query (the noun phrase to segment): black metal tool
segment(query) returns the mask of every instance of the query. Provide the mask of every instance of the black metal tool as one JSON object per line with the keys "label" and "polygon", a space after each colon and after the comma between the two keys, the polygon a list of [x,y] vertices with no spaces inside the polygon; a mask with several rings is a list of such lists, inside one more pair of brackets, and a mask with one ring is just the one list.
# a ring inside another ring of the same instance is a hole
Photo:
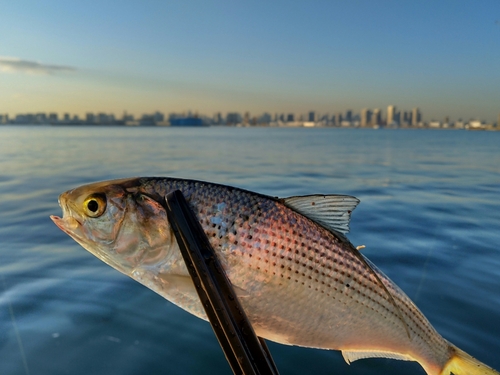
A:
{"label": "black metal tool", "polygon": [[177,240],[180,249],[201,301],[214,331],[234,374],[251,375],[279,375],[278,371],[264,340],[257,337],[229,281],[200,224],[180,191],[176,190],[165,197],[165,207],[169,221]]}

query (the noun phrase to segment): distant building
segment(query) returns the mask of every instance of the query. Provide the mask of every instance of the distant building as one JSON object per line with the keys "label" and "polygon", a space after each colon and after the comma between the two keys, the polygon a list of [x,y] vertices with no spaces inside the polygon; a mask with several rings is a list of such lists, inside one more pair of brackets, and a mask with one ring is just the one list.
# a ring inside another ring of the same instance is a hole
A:
{"label": "distant building", "polygon": [[47,117],[45,113],[38,113],[35,115],[36,119],[36,123],[39,123],[44,124],[48,122],[47,119]]}
{"label": "distant building", "polygon": [[213,119],[213,123],[217,125],[223,124],[222,123],[223,121],[222,116],[220,112],[218,112],[214,115]]}
{"label": "distant building", "polygon": [[396,106],[392,105],[389,105],[387,108],[387,124],[388,126],[396,121],[395,114],[396,116]]}
{"label": "distant building", "polygon": [[153,119],[155,123],[163,122],[165,118],[164,114],[158,111],[156,111],[153,115]]}
{"label": "distant building", "polygon": [[26,116],[22,114],[16,114],[15,119],[15,123],[20,124],[26,123]]}
{"label": "distant building", "polygon": [[400,117],[399,119],[400,125],[405,126],[409,125],[410,123],[411,113],[407,111],[400,111]]}
{"label": "distant building", "polygon": [[243,122],[243,124],[248,125],[250,124],[250,114],[248,111],[244,113]]}
{"label": "distant building", "polygon": [[311,122],[315,122],[316,120],[316,115],[314,111],[310,111],[308,115],[308,121]]}
{"label": "distant building", "polygon": [[343,127],[350,127],[352,125],[351,121],[343,120],[342,122],[341,120],[340,126]]}
{"label": "distant building", "polygon": [[429,123],[429,127],[432,128],[441,128],[441,122],[439,121],[430,121]]}
{"label": "distant building", "polygon": [[401,111],[396,111],[394,116],[394,120],[396,124],[400,125],[402,121],[402,117],[400,116],[402,116]]}
{"label": "distant building", "polygon": [[139,125],[142,126],[155,126],[157,123],[155,119],[155,114],[144,114],[141,117],[140,121],[139,119]]}
{"label": "distant building", "polygon": [[485,128],[485,124],[482,121],[478,120],[471,120],[470,122],[469,120],[468,128],[471,129],[483,129]]}
{"label": "distant building", "polygon": [[293,113],[289,113],[287,116],[287,122],[293,122],[295,121],[295,117]]}
{"label": "distant building", "polygon": [[381,110],[378,108],[377,108],[373,110],[373,111],[371,119],[371,125],[373,126],[377,126],[381,125]]}
{"label": "distant building", "polygon": [[326,114],[316,114],[314,124],[314,126],[329,126],[331,125],[330,121],[330,117],[328,113],[324,113]]}
{"label": "distant building", "polygon": [[370,125],[371,121],[371,117],[372,113],[369,109],[365,108],[363,110],[362,108],[360,122],[361,127],[366,127]]}
{"label": "distant building", "polygon": [[442,126],[445,128],[448,128],[450,125],[449,116],[445,116]]}
{"label": "distant building", "polygon": [[336,126],[341,126],[342,120],[343,122],[343,117],[341,112],[337,112],[335,115],[335,119],[334,122]]}
{"label": "distant building", "polygon": [[130,114],[127,113],[127,111],[124,111],[122,118],[122,121],[125,122],[133,122],[134,120],[134,116]]}
{"label": "distant building", "polygon": [[263,124],[269,124],[272,120],[272,118],[270,114],[268,113],[263,113],[258,120],[258,123]]}
{"label": "distant building", "polygon": [[202,119],[198,117],[192,117],[194,116],[190,117],[183,117],[175,118],[170,120],[170,125],[173,126],[203,126],[204,124]]}
{"label": "distant building", "polygon": [[352,117],[352,110],[346,110],[346,112],[345,119],[343,120],[350,122],[353,120]]}
{"label": "distant building", "polygon": [[228,113],[226,117],[226,121],[227,125],[235,125],[241,123],[241,117],[239,113],[235,112],[231,113]]}
{"label": "distant building", "polygon": [[109,119],[107,114],[103,113],[98,113],[97,116],[97,122],[101,124],[105,124],[109,123]]}
{"label": "distant building", "polygon": [[58,123],[58,114],[56,113],[50,113],[49,116],[49,122],[52,124]]}
{"label": "distant building", "polygon": [[416,107],[412,109],[411,121],[411,125],[414,126],[418,126],[418,125],[421,121],[421,115],[420,111],[418,107]]}
{"label": "distant building", "polygon": [[86,117],[85,117],[87,125],[88,124],[95,124],[96,122],[96,118],[94,114],[95,113],[86,113]]}

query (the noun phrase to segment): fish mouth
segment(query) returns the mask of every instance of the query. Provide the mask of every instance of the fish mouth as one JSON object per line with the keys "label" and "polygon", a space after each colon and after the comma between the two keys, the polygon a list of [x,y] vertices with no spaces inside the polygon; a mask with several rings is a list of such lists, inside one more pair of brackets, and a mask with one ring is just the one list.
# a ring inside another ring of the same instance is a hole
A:
{"label": "fish mouth", "polygon": [[71,191],[67,192],[63,193],[59,196],[58,201],[59,205],[62,209],[62,218],[58,216],[54,215],[50,215],[50,219],[55,223],[57,227],[67,234],[74,238],[76,234],[75,231],[83,224],[70,214],[70,210],[68,206],[67,197]]}
{"label": "fish mouth", "polygon": [[74,232],[81,227],[81,223],[76,219],[75,218],[70,216],[71,217],[62,218],[55,215],[50,215],[50,219],[55,223],[55,225],[65,233],[69,235],[74,238],[79,236]]}

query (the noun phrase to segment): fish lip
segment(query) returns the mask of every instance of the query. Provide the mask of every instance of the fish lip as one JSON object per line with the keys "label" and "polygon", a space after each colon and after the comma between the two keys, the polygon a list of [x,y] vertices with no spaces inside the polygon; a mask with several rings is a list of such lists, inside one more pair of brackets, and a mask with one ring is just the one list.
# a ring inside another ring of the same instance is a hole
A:
{"label": "fish lip", "polygon": [[50,219],[53,221],[56,226],[64,232],[66,232],[65,228],[62,222],[63,222],[63,219],[61,217],[54,215],[50,215]]}
{"label": "fish lip", "polygon": [[50,215],[50,218],[58,228],[71,237],[75,237],[80,239],[80,237],[76,234],[74,229],[82,226],[82,223],[80,221],[73,217],[69,217],[73,222],[72,224],[73,228],[69,228],[68,219],[69,218],[62,218],[58,216],[54,215]]}

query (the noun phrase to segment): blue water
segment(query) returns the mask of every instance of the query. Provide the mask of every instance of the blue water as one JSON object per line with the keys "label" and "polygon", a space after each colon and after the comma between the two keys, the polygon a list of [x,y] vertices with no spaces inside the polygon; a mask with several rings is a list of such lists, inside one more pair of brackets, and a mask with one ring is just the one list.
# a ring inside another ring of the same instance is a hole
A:
{"label": "blue water", "polygon": [[[0,127],[0,374],[73,374],[232,374],[209,325],[193,317],[95,258],[58,229],[49,219],[50,214],[61,214],[56,198],[63,191],[91,181],[130,176],[172,176],[206,180],[233,185],[275,196],[285,196],[316,193],[339,193],[357,196],[362,201],[353,214],[349,237],[354,245],[367,245],[363,252],[410,296],[443,336],[489,365],[500,369],[500,191],[500,132],[333,129],[213,128],[193,129],[165,128],[31,127]],[[270,348],[281,374],[424,374],[418,364],[382,359],[359,360],[348,367],[338,352],[291,347],[271,343]]]}

